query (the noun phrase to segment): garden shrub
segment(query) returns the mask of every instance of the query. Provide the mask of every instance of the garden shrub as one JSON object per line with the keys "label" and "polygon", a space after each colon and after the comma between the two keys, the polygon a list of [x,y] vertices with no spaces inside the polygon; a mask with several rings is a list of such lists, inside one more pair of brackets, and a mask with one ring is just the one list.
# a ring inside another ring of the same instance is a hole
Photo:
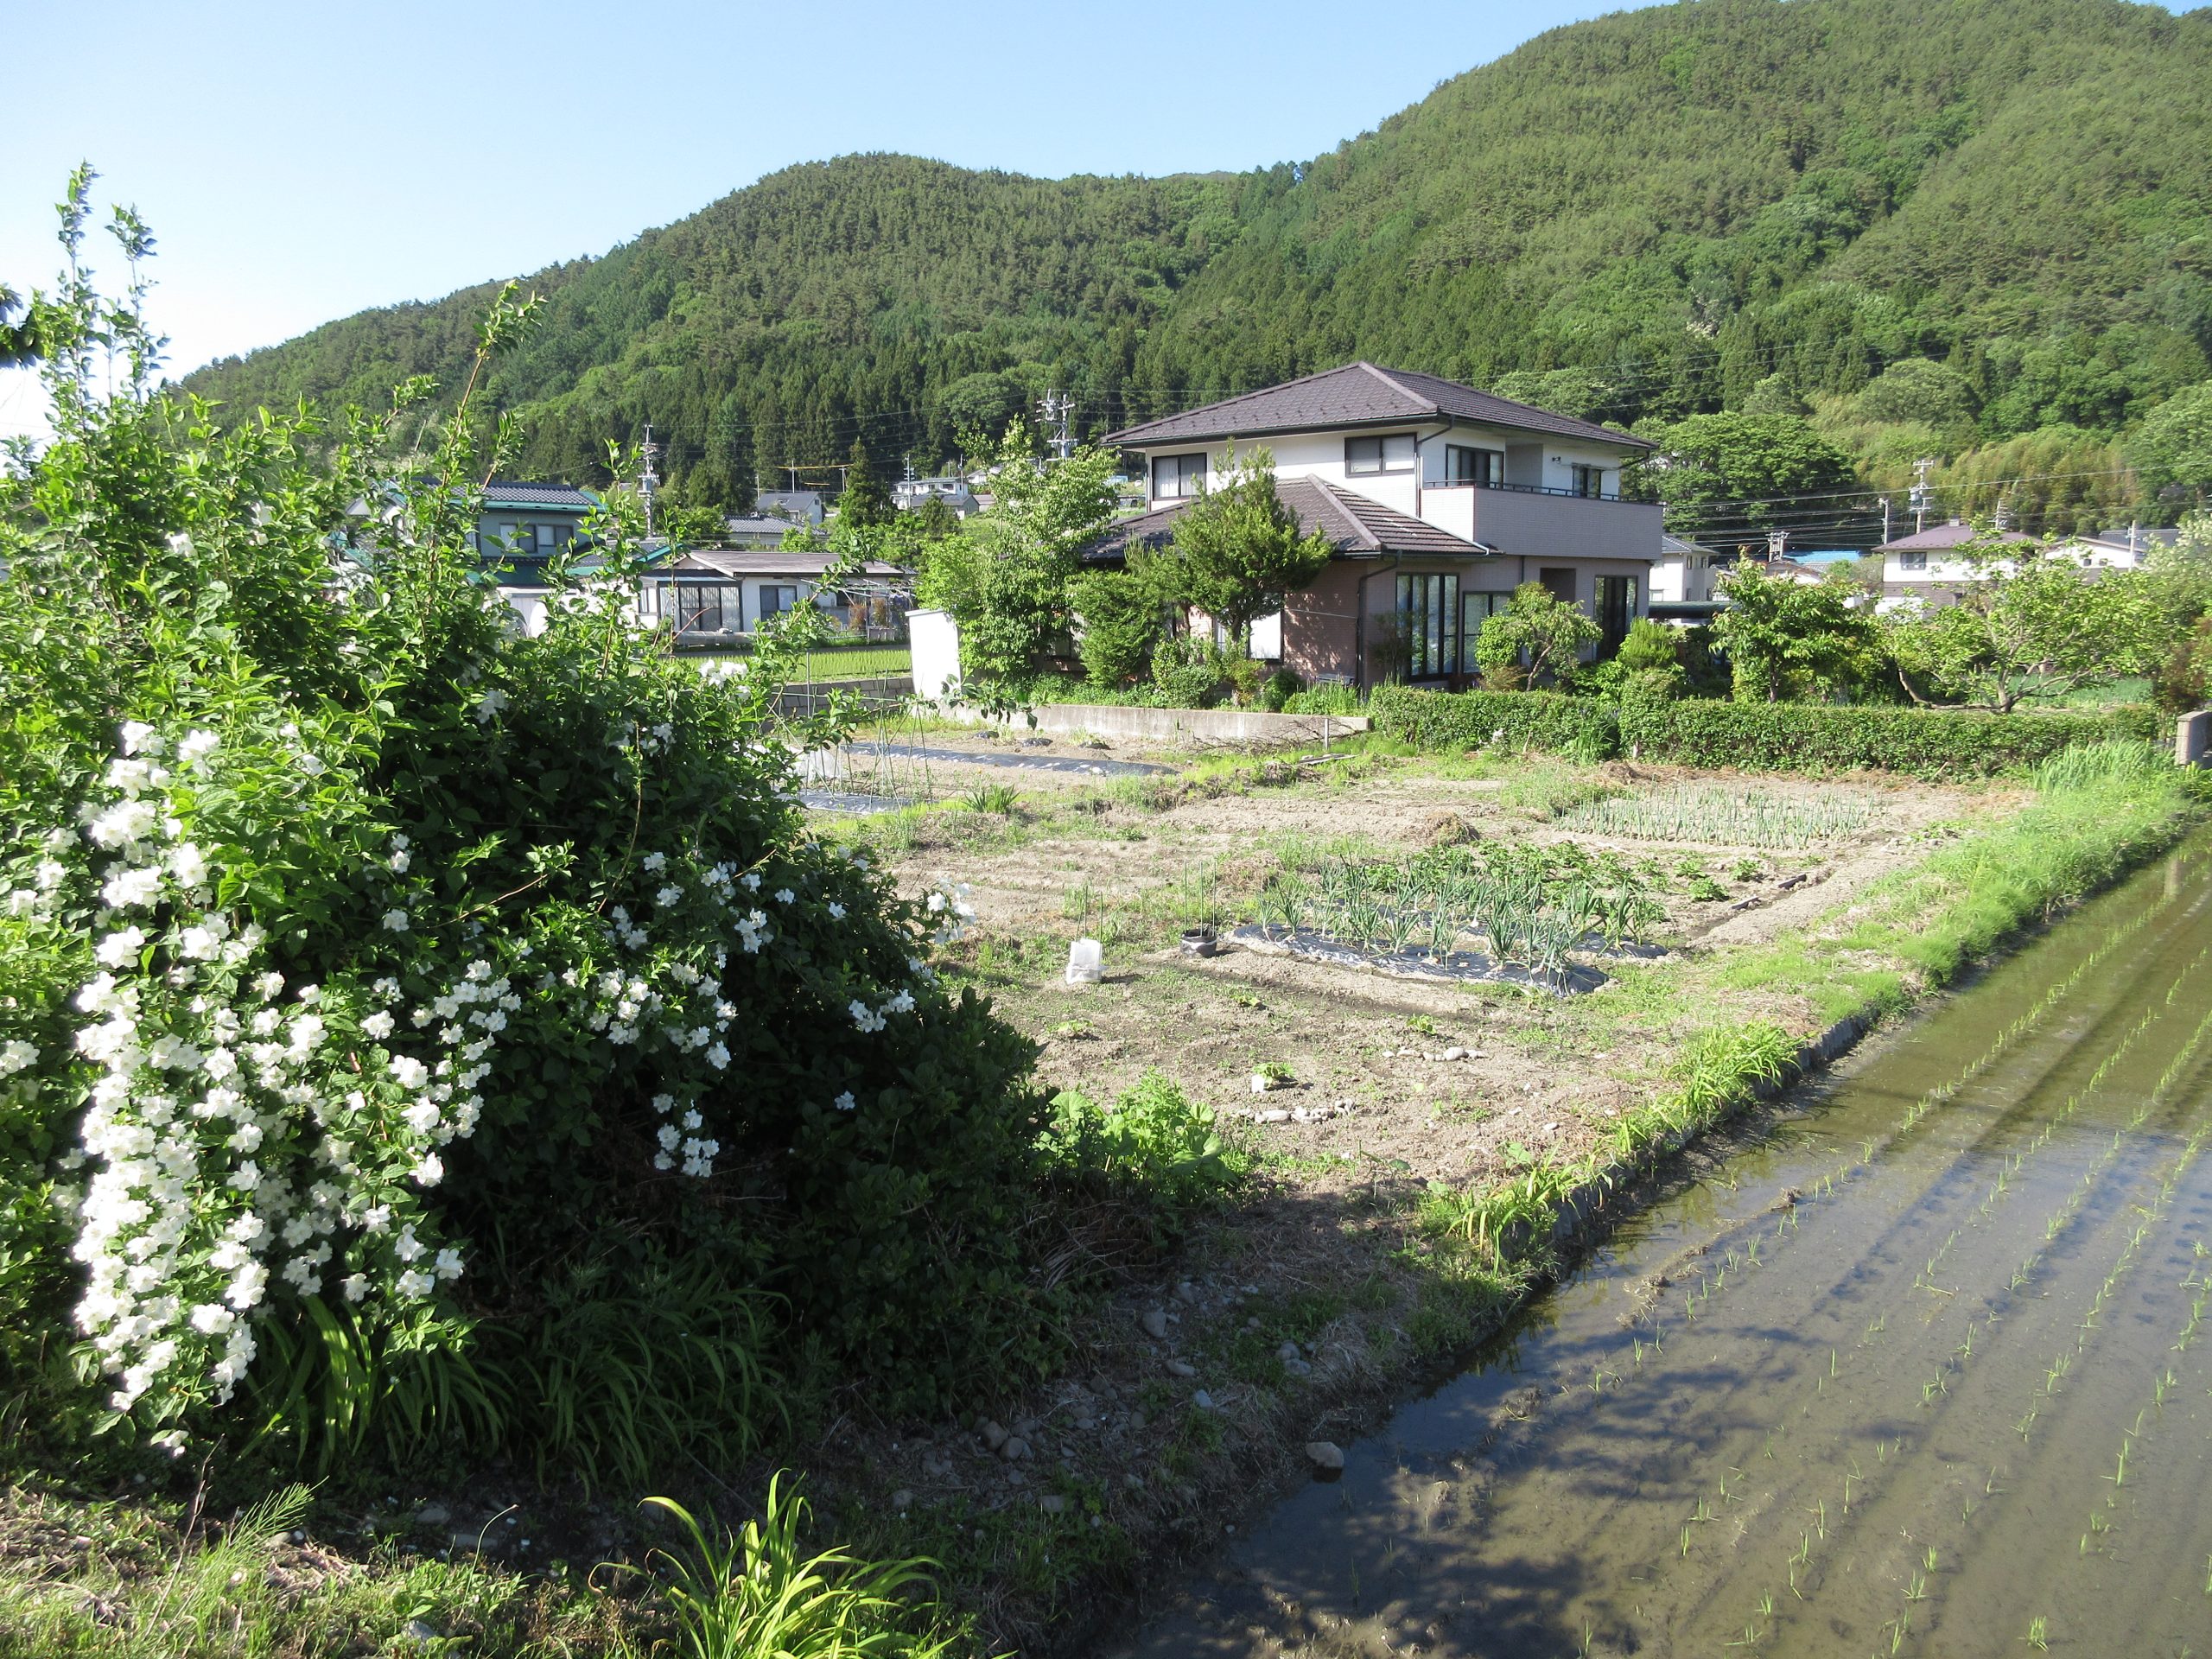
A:
{"label": "garden shrub", "polygon": [[2074,745],[2115,738],[2156,739],[2158,718],[2148,709],[2126,709],[2098,714],[2017,713],[2002,716],[1955,710],[1786,702],[1750,703],[1633,695],[1626,686],[1620,702],[1541,693],[1446,692],[1380,688],[1370,702],[1379,731],[1420,747],[1432,748],[1532,748],[1599,759],[1630,753],[1652,760],[1710,767],[1815,772],[1876,770],[1931,779],[1992,776],[2024,770]]}
{"label": "garden shrub", "polygon": [[1303,681],[1293,670],[1280,667],[1268,676],[1260,692],[1260,706],[1268,712],[1282,712],[1291,699],[1300,694],[1303,687]]}
{"label": "garden shrub", "polygon": [[[998,1376],[1043,1354],[1022,1230],[1047,1104],[1030,1080],[1033,1046],[931,973],[927,954],[965,919],[955,894],[902,900],[884,874],[809,840],[794,804],[791,750],[835,731],[777,725],[775,690],[808,643],[809,613],[766,641],[744,677],[704,675],[634,619],[637,526],[618,504],[594,519],[588,562],[559,566],[544,633],[524,638],[470,550],[479,493],[450,481],[491,475],[466,397],[426,455],[398,435],[429,384],[406,386],[389,416],[264,416],[219,429],[208,405],[152,391],[153,346],[134,308],[99,301],[75,265],[85,213],[81,176],[64,218],[72,271],[31,314],[55,406],[56,440],[0,480],[0,1306],[10,1327],[0,1386],[52,1421],[150,1431],[171,1446],[250,1416],[241,1402],[327,1398],[368,1361],[528,1354],[548,1319],[587,1329],[579,1287],[640,1298],[671,1261],[752,1304],[703,1370],[745,1362],[760,1329],[795,1332],[909,1404],[939,1403],[985,1364]],[[112,397],[90,395],[93,340],[117,339],[131,369]],[[529,322],[509,290],[485,325],[477,372]],[[74,1341],[88,1391],[53,1363]]]}
{"label": "garden shrub", "polygon": [[1178,636],[1162,640],[1154,656],[1152,671],[1158,705],[1167,708],[1208,709],[1217,703],[1231,687],[1230,663],[1225,653],[1209,641]]}

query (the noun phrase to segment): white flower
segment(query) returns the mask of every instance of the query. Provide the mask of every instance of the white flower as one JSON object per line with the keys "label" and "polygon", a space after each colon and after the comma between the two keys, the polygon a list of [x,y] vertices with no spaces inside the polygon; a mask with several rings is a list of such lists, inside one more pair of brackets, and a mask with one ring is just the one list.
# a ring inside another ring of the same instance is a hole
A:
{"label": "white flower", "polygon": [[124,722],[120,729],[121,744],[125,753],[134,755],[143,753],[159,755],[162,747],[157,728],[147,723],[133,721]]}
{"label": "white flower", "polygon": [[[372,1234],[380,1234],[389,1230],[392,1212],[388,1205],[371,1205],[363,1214],[361,1225],[365,1230]],[[411,1240],[411,1226],[405,1230],[408,1237]]]}
{"label": "white flower", "polygon": [[219,1335],[229,1330],[236,1321],[236,1314],[230,1309],[214,1302],[196,1306],[191,1312],[190,1321],[194,1327],[204,1334]]}
{"label": "white flower", "polygon": [[35,1063],[41,1052],[37,1046],[21,1039],[12,1039],[0,1046],[0,1076],[9,1076],[22,1071]]}
{"label": "white flower", "polygon": [[438,1277],[450,1281],[461,1275],[464,1270],[462,1259],[456,1249],[445,1249],[439,1251],[435,1260],[434,1268]]}
{"label": "white flower", "polygon": [[409,1269],[401,1274],[397,1281],[397,1287],[400,1294],[410,1299],[418,1300],[427,1296],[434,1287],[435,1281],[429,1274],[416,1269]]}
{"label": "white flower", "polygon": [[473,711],[474,717],[480,725],[484,724],[500,713],[509,702],[508,696],[496,687],[486,689],[478,698]]}
{"label": "white flower", "polygon": [[794,901],[795,894],[788,887],[778,890],[772,896],[779,904],[789,905]]}
{"label": "white flower", "polygon": [[421,1089],[428,1079],[428,1069],[422,1061],[408,1056],[396,1056],[389,1062],[391,1077],[403,1087],[411,1091]]}
{"label": "white flower", "polygon": [[834,920],[843,920],[848,912],[842,904],[833,901],[827,906],[828,914]]}
{"label": "white flower", "polygon": [[152,803],[137,800],[126,800],[117,804],[93,818],[86,829],[87,836],[98,846],[112,849],[120,849],[144,840],[155,826],[159,814]]}
{"label": "white flower", "polygon": [[423,1187],[435,1186],[442,1179],[444,1169],[442,1160],[434,1153],[426,1154],[410,1173],[413,1179]]}
{"label": "white flower", "polygon": [[657,1132],[656,1137],[663,1150],[671,1151],[676,1147],[681,1137],[676,1127],[671,1124],[664,1123]]}
{"label": "white flower", "polygon": [[717,1042],[706,1050],[705,1058],[716,1071],[725,1070],[729,1063],[730,1055],[726,1045]]}
{"label": "white flower", "polygon": [[102,900],[111,908],[120,910],[151,905],[159,898],[162,874],[157,867],[125,869],[110,878],[102,889]]}
{"label": "white flower", "polygon": [[428,1135],[441,1122],[441,1110],[436,1102],[422,1098],[405,1109],[402,1117],[416,1135]]}
{"label": "white flower", "polygon": [[387,861],[388,866],[395,874],[404,874],[409,868],[411,862],[411,855],[403,848],[391,854]]}
{"label": "white flower", "polygon": [[148,937],[142,928],[133,925],[109,934],[101,939],[95,950],[95,957],[103,966],[111,969],[121,969],[135,962]]}
{"label": "white flower", "polygon": [[832,1103],[837,1110],[849,1112],[856,1109],[857,1103],[856,1098],[851,1091],[848,1090],[839,1095]]}
{"label": "white flower", "polygon": [[672,906],[682,899],[683,889],[679,886],[671,884],[659,888],[655,896],[655,905],[664,908]]}
{"label": "white flower", "polygon": [[204,729],[194,729],[181,740],[177,747],[177,758],[180,763],[192,766],[196,771],[205,772],[206,758],[219,747],[220,739],[215,733]]}
{"label": "white flower", "polygon": [[213,925],[197,925],[183,929],[177,937],[177,950],[181,956],[191,960],[211,960],[219,954],[222,943],[222,931]]}
{"label": "white flower", "polygon": [[395,1023],[392,1014],[388,1011],[379,1011],[365,1018],[361,1022],[361,1029],[365,1035],[379,1040],[389,1037],[394,1029]]}
{"label": "white flower", "polygon": [[883,1012],[887,1014],[901,1014],[911,1013],[915,1006],[915,999],[910,990],[902,989],[884,1005]]}
{"label": "white flower", "polygon": [[681,1121],[683,1128],[689,1130],[696,1130],[702,1126],[702,1119],[701,1114],[696,1109],[690,1109],[683,1114]]}
{"label": "white flower", "polygon": [[748,890],[757,892],[761,885],[761,879],[757,872],[749,872],[741,878],[741,882]]}
{"label": "white flower", "polygon": [[404,933],[409,931],[410,924],[409,913],[405,910],[395,908],[385,913],[382,918],[382,925],[385,929],[397,933]]}
{"label": "white flower", "polygon": [[666,865],[666,855],[664,852],[655,851],[645,855],[641,861],[642,869],[648,874],[658,874]]}
{"label": "white flower", "polygon": [[369,1280],[365,1273],[357,1272],[345,1278],[340,1283],[346,1302],[358,1303],[366,1296],[369,1287]]}
{"label": "white flower", "polygon": [[208,878],[209,868],[201,851],[195,843],[183,842],[170,850],[168,860],[171,872],[180,886],[189,889],[202,887]]}
{"label": "white flower", "polygon": [[664,1114],[671,1110],[676,1103],[674,1096],[664,1093],[654,1096],[651,1103],[655,1112]]}
{"label": "white flower", "polygon": [[67,878],[67,871],[64,865],[50,858],[41,861],[35,868],[35,882],[41,893],[51,893]]}
{"label": "white flower", "polygon": [[855,998],[849,1004],[849,1012],[858,1031],[865,1034],[884,1030],[887,1022],[883,1016],[872,1010],[866,1003]]}
{"label": "white flower", "polygon": [[413,1224],[409,1224],[403,1227],[401,1233],[394,1246],[395,1255],[404,1262],[410,1262],[418,1259],[426,1253],[427,1248],[416,1236]]}
{"label": "white flower", "polygon": [[311,753],[303,752],[296,757],[295,764],[300,772],[311,777],[319,775],[327,770],[326,763]]}

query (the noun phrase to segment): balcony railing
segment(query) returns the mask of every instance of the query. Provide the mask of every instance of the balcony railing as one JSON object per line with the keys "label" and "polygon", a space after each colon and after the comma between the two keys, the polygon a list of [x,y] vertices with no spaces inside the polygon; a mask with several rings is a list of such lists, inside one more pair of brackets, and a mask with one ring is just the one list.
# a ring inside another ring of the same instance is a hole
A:
{"label": "balcony railing", "polygon": [[1617,493],[1594,493],[1555,486],[1482,482],[1470,480],[1447,479],[1423,483],[1422,489],[1452,488],[1470,488],[1522,494],[1529,494],[1605,501],[1620,501],[1627,499]]}

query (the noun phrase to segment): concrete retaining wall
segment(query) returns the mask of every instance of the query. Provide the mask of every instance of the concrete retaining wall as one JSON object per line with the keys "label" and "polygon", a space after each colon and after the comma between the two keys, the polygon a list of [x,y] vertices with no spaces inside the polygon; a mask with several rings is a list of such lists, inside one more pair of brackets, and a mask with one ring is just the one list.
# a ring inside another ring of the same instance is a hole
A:
{"label": "concrete retaining wall", "polygon": [[[1084,704],[1048,704],[1033,709],[1034,729],[1049,733],[1084,733],[1107,739],[1231,745],[1268,745],[1316,744],[1371,728],[1371,721],[1366,716],[1287,715],[1230,709],[1204,710]],[[972,724],[985,724],[988,717],[973,708],[955,704],[944,709],[944,717]],[[1029,729],[1028,717],[1019,712],[1003,724],[1014,730]]]}

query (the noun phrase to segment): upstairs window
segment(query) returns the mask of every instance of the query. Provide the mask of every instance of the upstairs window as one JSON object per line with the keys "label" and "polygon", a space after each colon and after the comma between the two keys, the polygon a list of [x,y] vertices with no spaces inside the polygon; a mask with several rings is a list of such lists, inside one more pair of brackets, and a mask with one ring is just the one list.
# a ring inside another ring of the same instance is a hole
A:
{"label": "upstairs window", "polygon": [[1928,554],[1924,551],[1908,551],[1898,554],[1900,571],[1923,572],[1928,569]]}
{"label": "upstairs window", "polygon": [[1154,499],[1180,499],[1197,496],[1204,492],[1208,461],[1203,453],[1157,458],[1154,463]]}
{"label": "upstairs window", "polygon": [[1605,469],[1602,466],[1576,463],[1570,467],[1570,493],[1577,496],[1596,498],[1604,494]]}
{"label": "upstairs window", "polygon": [[1504,454],[1500,451],[1452,444],[1446,449],[1446,484],[1493,488],[1503,486]]}
{"label": "upstairs window", "polygon": [[1345,467],[1348,475],[1364,475],[1410,471],[1415,464],[1414,436],[1410,433],[1347,438],[1345,442]]}

